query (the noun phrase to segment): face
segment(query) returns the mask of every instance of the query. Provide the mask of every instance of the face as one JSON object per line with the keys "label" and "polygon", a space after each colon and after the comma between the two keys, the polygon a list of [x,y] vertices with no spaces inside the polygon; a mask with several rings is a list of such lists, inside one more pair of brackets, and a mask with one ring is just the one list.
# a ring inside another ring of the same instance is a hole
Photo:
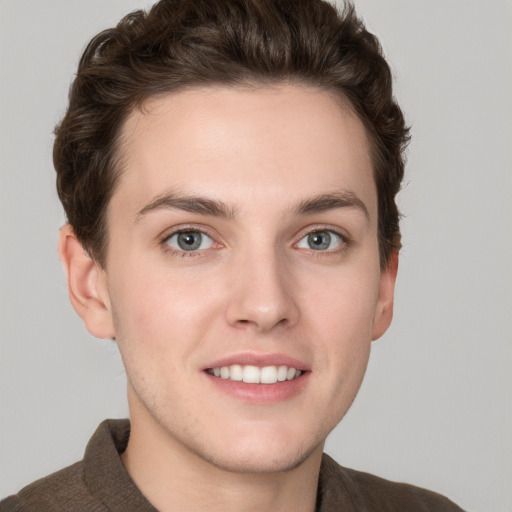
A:
{"label": "face", "polygon": [[327,92],[300,86],[286,85],[262,88],[209,88],[189,90],[150,100],[142,111],[133,111],[122,130],[122,175],[108,209],[109,244],[104,279],[106,311],[126,367],[133,428],[152,430],[182,451],[229,470],[247,472],[284,470],[321,451],[325,438],[347,411],[359,388],[368,360],[371,341],[383,333],[390,322],[394,272],[380,269],[377,232],[377,200],[368,143],[362,123],[338,98]]}

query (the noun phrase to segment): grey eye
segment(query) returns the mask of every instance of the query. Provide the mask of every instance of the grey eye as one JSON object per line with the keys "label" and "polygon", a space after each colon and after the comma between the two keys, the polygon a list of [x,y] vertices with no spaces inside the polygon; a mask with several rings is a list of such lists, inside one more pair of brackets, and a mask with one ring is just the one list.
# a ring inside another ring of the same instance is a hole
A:
{"label": "grey eye", "polygon": [[176,233],[169,237],[166,243],[170,246],[177,250],[186,251],[188,252],[193,251],[207,249],[211,247],[214,241],[206,234],[200,231],[190,231],[184,231]]}
{"label": "grey eye", "polygon": [[327,232],[315,232],[317,233],[312,233],[308,235],[307,239],[308,245],[311,249],[316,250],[324,250],[329,248],[331,241],[331,235]]}
{"label": "grey eye", "polygon": [[315,231],[308,234],[301,239],[297,245],[298,248],[302,248],[320,251],[332,250],[338,248],[343,242],[342,237],[334,232],[329,230],[323,230],[319,231]]}

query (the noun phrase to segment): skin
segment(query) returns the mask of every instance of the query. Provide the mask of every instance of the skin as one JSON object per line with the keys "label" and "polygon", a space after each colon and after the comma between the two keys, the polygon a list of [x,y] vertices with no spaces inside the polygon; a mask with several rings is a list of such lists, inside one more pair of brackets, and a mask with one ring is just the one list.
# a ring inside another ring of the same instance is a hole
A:
{"label": "skin", "polygon": [[[116,339],[126,368],[132,433],[122,460],[138,487],[159,510],[314,510],[319,467],[325,438],[348,410],[360,386],[369,357],[371,341],[383,335],[391,320],[397,254],[386,269],[380,269],[377,232],[377,198],[367,137],[361,121],[337,96],[314,88],[290,84],[271,87],[234,88],[212,87],[188,90],[149,100],[143,110],[134,110],[123,127],[120,151],[123,163],[120,181],[107,210],[109,239],[106,266],[102,269],[84,252],[69,226],[62,227],[59,250],[67,273],[71,301],[93,336]],[[246,400],[217,386],[204,370],[216,360],[240,354],[245,356],[282,354],[298,359],[306,370],[299,390],[286,399],[270,401],[264,393]],[[172,233],[182,228],[203,232],[203,245],[196,251],[182,251]],[[187,209],[197,209],[198,197],[222,203],[223,211],[184,211],[175,201],[185,196]],[[332,236],[328,249],[316,250],[309,245],[308,233],[325,235],[326,230]],[[318,206],[324,196],[335,197],[328,208]],[[312,208],[300,208],[308,200]]]}

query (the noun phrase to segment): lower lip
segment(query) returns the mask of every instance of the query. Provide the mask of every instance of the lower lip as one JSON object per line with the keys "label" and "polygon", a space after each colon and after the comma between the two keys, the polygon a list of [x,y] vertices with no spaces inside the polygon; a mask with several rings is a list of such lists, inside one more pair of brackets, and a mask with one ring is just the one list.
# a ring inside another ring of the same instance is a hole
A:
{"label": "lower lip", "polygon": [[205,377],[218,389],[230,396],[245,402],[257,404],[270,404],[279,403],[290,399],[296,396],[303,390],[309,379],[310,372],[305,372],[298,378],[289,381],[277,382],[273,384],[252,384],[216,377],[204,372]]}

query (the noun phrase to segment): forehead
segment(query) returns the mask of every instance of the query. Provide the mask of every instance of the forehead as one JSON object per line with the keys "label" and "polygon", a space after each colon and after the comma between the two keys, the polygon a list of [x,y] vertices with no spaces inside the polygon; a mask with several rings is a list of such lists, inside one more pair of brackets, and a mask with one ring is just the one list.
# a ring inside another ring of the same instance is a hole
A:
{"label": "forehead", "polygon": [[316,88],[296,85],[255,87],[208,87],[184,90],[151,99],[130,114],[122,129],[120,148],[121,176],[112,203],[120,196],[135,208],[142,207],[147,200],[172,189],[188,194],[223,196],[229,193],[230,199],[248,204],[252,198],[271,197],[278,195],[290,197],[345,189],[367,198],[369,210],[373,208],[375,191],[369,145],[363,124],[343,99],[333,93]]}

